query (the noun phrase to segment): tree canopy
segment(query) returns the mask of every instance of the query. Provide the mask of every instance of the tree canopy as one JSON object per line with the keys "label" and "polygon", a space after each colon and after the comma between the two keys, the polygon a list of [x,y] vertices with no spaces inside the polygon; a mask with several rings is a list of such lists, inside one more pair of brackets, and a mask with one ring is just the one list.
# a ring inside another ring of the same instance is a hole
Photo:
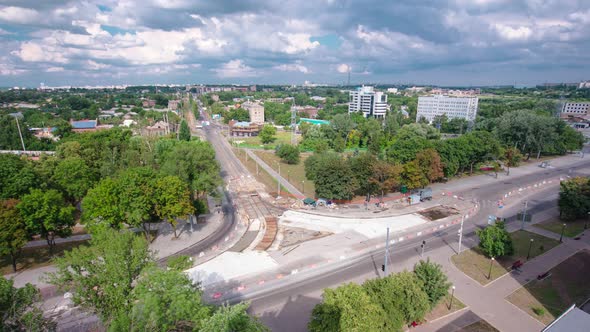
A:
{"label": "tree canopy", "polygon": [[491,258],[495,258],[510,255],[514,252],[512,241],[510,234],[505,228],[504,222],[499,221],[494,224],[487,227],[481,230],[475,230],[480,240],[479,247],[486,256]]}

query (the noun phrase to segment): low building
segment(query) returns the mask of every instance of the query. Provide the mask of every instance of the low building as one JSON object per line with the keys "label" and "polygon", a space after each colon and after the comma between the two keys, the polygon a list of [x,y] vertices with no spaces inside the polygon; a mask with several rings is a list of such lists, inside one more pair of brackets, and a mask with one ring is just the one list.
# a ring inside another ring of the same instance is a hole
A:
{"label": "low building", "polygon": [[70,123],[72,127],[72,131],[75,132],[85,132],[96,131],[98,128],[98,120],[94,119],[96,120],[81,120],[77,121],[71,120]]}
{"label": "low building", "polygon": [[180,106],[180,100],[169,100],[168,103],[168,109],[174,111],[175,111],[179,110]]}
{"label": "low building", "polygon": [[295,106],[296,112],[306,114],[308,118],[317,118],[318,114],[318,108],[311,106]]}
{"label": "low building", "polygon": [[260,133],[261,126],[258,124],[250,122],[239,122],[232,119],[229,123],[230,136],[239,137],[249,137],[258,136],[259,131]]}
{"label": "low building", "polygon": [[143,101],[142,99],[142,106],[145,108],[151,108],[155,107],[156,103],[155,100],[148,99],[144,99]]}
{"label": "low building", "polygon": [[326,100],[326,98],[325,97],[317,96],[313,96],[309,98],[312,99],[310,100],[321,102],[325,102]]}
{"label": "low building", "polygon": [[33,135],[39,139],[45,138],[46,139],[50,139],[54,141],[56,141],[60,139],[52,134],[58,129],[55,127],[45,127],[43,128],[30,128],[29,130]]}
{"label": "low building", "polygon": [[170,125],[167,123],[163,121],[157,121],[157,122],[150,126],[145,127],[143,131],[144,135],[151,136],[162,136],[166,135],[171,132],[170,131]]}
{"label": "low building", "polygon": [[241,107],[249,112],[250,119],[250,123],[251,122],[255,124],[264,124],[265,119],[264,114],[264,108],[261,104],[257,103],[249,102],[249,101],[242,104]]}
{"label": "low building", "polygon": [[211,99],[215,102],[219,102],[220,99],[218,95],[214,94],[212,96],[211,94]]}
{"label": "low building", "polygon": [[590,327],[590,315],[588,312],[576,307],[575,303],[567,310],[541,331],[544,332],[587,332]]}
{"label": "low building", "polygon": [[330,123],[330,121],[324,120],[315,119],[305,118],[300,118],[300,120],[297,125],[299,126],[302,123],[309,123],[315,125],[329,125]]}

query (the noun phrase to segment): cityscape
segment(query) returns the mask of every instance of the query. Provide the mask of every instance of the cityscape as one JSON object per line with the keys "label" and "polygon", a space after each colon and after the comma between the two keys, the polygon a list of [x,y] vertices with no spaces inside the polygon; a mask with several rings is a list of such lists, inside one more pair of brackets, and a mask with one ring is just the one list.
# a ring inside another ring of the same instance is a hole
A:
{"label": "cityscape", "polygon": [[590,157],[590,73],[588,66],[590,4],[579,1],[519,1],[361,2],[332,0],[315,2],[151,0],[70,0],[50,2],[0,0],[0,271],[0,331],[202,331],[206,332],[311,331],[585,332],[590,330]]}

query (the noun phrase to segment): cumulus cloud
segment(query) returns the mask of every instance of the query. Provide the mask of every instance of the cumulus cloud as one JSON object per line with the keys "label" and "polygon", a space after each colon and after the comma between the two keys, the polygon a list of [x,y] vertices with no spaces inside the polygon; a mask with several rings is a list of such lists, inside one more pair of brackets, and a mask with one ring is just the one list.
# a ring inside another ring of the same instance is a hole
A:
{"label": "cumulus cloud", "polygon": [[[226,79],[245,78],[252,81],[294,83],[304,74],[308,81],[340,82],[344,73],[353,72],[352,79],[390,82],[396,79],[433,83],[474,84],[482,77],[498,77],[498,66],[506,67],[504,80],[496,83],[512,83],[517,80],[555,80],[574,81],[590,77],[587,56],[590,50],[590,3],[573,0],[550,1],[512,0],[471,0],[423,1],[417,6],[413,0],[401,0],[388,3],[378,0],[353,1],[277,2],[271,0],[211,1],[173,0],[0,0],[0,58],[4,59],[0,71],[10,84],[35,83],[40,79],[63,84],[102,82],[140,83],[179,79],[185,82],[220,82]],[[572,70],[555,71],[555,64]],[[477,68],[478,77],[473,78],[473,68]]]}
{"label": "cumulus cloud", "polygon": [[216,72],[219,77],[224,78],[234,78],[251,77],[256,76],[256,72],[253,68],[248,66],[242,62],[243,61],[239,59],[235,59],[223,64],[218,68],[212,70]]}

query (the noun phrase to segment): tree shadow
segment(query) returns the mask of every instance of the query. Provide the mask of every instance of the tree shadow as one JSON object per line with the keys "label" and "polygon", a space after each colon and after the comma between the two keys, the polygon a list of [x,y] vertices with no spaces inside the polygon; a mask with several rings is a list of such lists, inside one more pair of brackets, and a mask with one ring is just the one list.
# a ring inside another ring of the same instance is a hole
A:
{"label": "tree shadow", "polygon": [[[316,304],[321,302],[321,298],[314,298],[301,295],[294,296],[289,296],[280,309],[266,311],[257,317],[272,331],[293,332],[301,332],[308,331],[307,325],[309,321],[301,318],[306,318],[311,316],[311,313]],[[256,307],[256,303],[254,303],[249,310],[251,312],[255,311]]]}

